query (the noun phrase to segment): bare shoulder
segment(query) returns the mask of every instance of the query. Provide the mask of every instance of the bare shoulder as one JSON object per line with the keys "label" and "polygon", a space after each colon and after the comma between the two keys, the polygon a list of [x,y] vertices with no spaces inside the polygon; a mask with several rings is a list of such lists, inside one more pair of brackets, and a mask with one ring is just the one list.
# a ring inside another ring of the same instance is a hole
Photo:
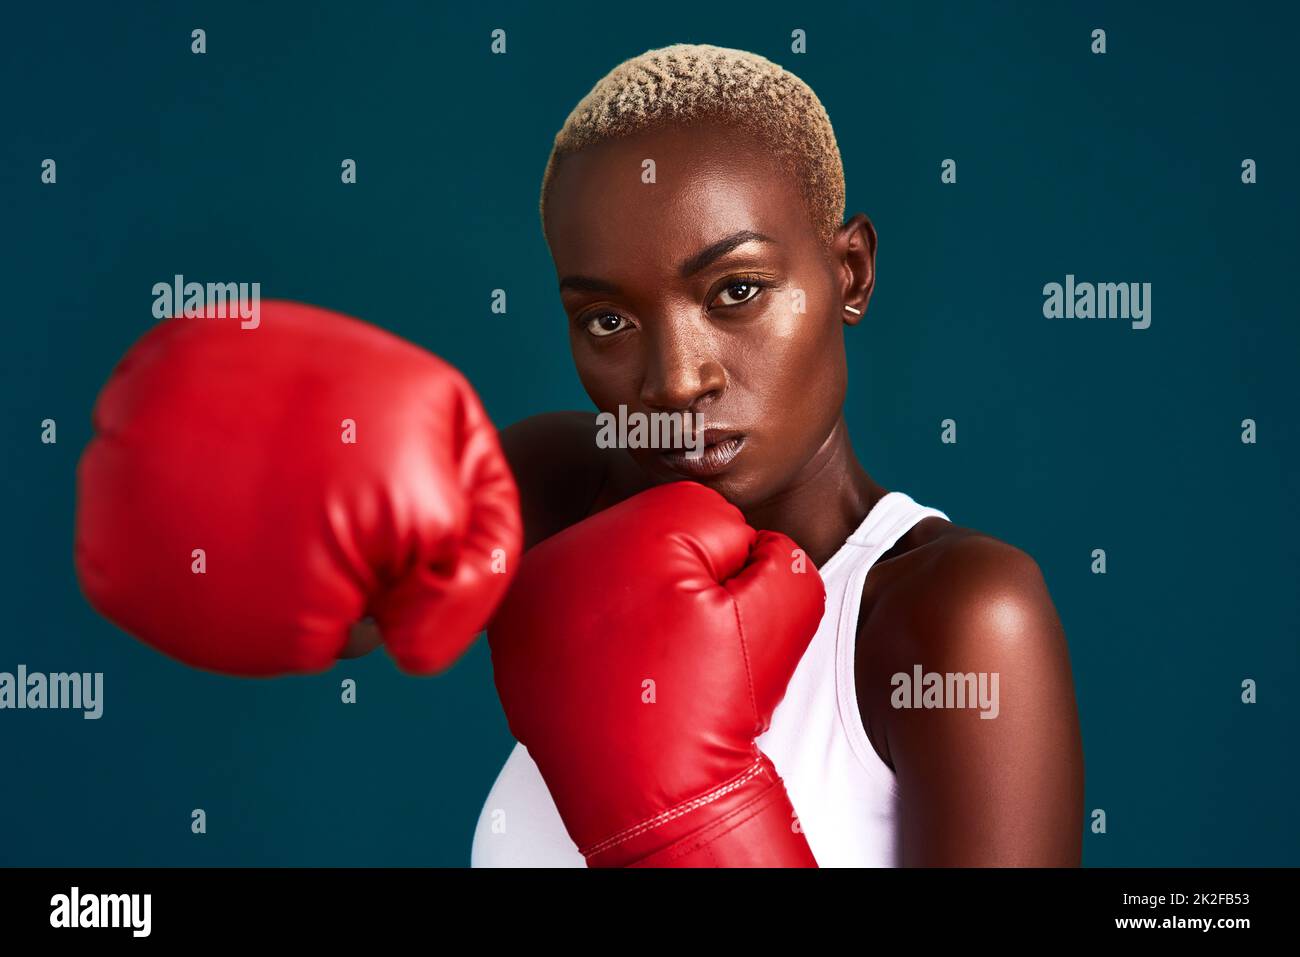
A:
{"label": "bare shoulder", "polygon": [[557,445],[570,446],[575,453],[596,446],[588,441],[596,434],[595,413],[576,411],[556,411],[531,416],[520,420],[501,430],[498,436],[508,458],[526,460],[528,464],[540,464]]}
{"label": "bare shoulder", "polygon": [[1066,639],[1039,565],[1025,552],[987,535],[939,522],[918,530],[922,540],[882,562],[879,581],[871,590],[868,619],[857,637],[864,656],[856,663],[860,708],[871,744],[894,771],[904,799],[900,825],[904,865],[1019,866],[1075,866],[1080,862],[1084,756]]}
{"label": "bare shoulder", "polygon": [[1023,550],[981,532],[943,522],[925,542],[899,556],[889,596],[882,596],[881,612],[888,609],[903,619],[916,641],[932,643],[958,640],[973,630],[1012,637],[1039,623],[1044,615],[1056,616],[1042,571],[1036,561]]}
{"label": "bare shoulder", "polygon": [[863,593],[855,666],[863,722],[877,751],[893,767],[895,763],[887,730],[899,720],[889,704],[895,675],[915,672],[962,673],[977,672],[1014,674],[1055,694],[1069,682],[1068,649],[1060,622],[1039,564],[1023,550],[983,533],[934,518],[920,524],[903,543],[905,549],[873,566]]}
{"label": "bare shoulder", "polygon": [[513,472],[519,491],[524,523],[526,548],[579,520],[586,514],[602,485],[608,459],[594,442],[597,430],[594,412],[564,411],[541,414],[521,420],[502,430],[499,435],[503,452]]}

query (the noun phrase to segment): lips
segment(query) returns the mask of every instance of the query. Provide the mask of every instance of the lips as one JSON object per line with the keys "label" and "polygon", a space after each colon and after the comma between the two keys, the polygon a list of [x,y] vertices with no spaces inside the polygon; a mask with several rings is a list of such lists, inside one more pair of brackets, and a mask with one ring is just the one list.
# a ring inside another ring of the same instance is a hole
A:
{"label": "lips", "polygon": [[702,454],[695,456],[692,450],[675,450],[662,453],[661,458],[669,469],[691,478],[704,478],[719,475],[731,466],[745,446],[746,438],[744,433],[730,429],[708,428],[703,432],[704,446]]}

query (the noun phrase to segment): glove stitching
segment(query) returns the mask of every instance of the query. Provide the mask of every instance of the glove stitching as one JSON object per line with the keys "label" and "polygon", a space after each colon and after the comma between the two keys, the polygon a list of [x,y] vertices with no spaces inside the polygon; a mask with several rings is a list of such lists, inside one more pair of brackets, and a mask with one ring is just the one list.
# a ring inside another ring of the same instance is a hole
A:
{"label": "glove stitching", "polygon": [[[745,634],[745,630],[739,601],[735,593],[727,589],[732,601],[735,614],[742,658],[744,662],[747,686],[750,697],[752,710],[755,720],[755,734],[761,733],[759,726],[761,722],[756,696]],[[753,548],[751,546],[750,557],[751,561],[753,556]]]}
{"label": "glove stitching", "polygon": [[654,817],[633,826],[581,851],[586,858],[616,846],[709,804],[741,787],[763,771],[763,762],[761,757],[744,772],[732,781],[702,796],[689,800],[664,811]]}
{"label": "glove stitching", "polygon": [[[720,839],[752,821],[779,800],[785,788],[778,782],[771,787],[718,821],[706,827],[691,840],[682,842],[676,847],[671,849],[651,866],[670,867],[674,862],[703,850],[715,867],[720,866],[714,848]],[[665,852],[658,852],[657,857]]]}

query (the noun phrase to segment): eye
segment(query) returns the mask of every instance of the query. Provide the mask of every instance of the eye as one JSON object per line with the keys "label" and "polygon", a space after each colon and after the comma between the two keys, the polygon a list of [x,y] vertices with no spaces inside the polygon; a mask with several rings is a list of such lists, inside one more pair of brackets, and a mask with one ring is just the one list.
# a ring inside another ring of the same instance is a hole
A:
{"label": "eye", "polygon": [[[735,280],[723,288],[712,305],[731,306],[740,305],[753,299],[764,288],[764,284],[749,280]],[[732,301],[727,301],[728,297]]]}
{"label": "eye", "polygon": [[598,337],[606,337],[619,332],[626,328],[627,320],[622,317],[612,313],[607,313],[594,316],[584,321],[583,324],[589,334]]}

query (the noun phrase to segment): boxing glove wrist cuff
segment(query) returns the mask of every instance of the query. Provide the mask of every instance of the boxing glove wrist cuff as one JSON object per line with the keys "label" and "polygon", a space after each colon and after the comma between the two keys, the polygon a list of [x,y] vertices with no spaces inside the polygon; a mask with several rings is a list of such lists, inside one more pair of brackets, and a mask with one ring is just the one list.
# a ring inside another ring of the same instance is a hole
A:
{"label": "boxing glove wrist cuff", "polygon": [[803,836],[783,782],[768,758],[760,753],[753,764],[738,776],[703,795],[687,801],[583,850],[589,867],[736,867],[816,867],[816,863]]}

